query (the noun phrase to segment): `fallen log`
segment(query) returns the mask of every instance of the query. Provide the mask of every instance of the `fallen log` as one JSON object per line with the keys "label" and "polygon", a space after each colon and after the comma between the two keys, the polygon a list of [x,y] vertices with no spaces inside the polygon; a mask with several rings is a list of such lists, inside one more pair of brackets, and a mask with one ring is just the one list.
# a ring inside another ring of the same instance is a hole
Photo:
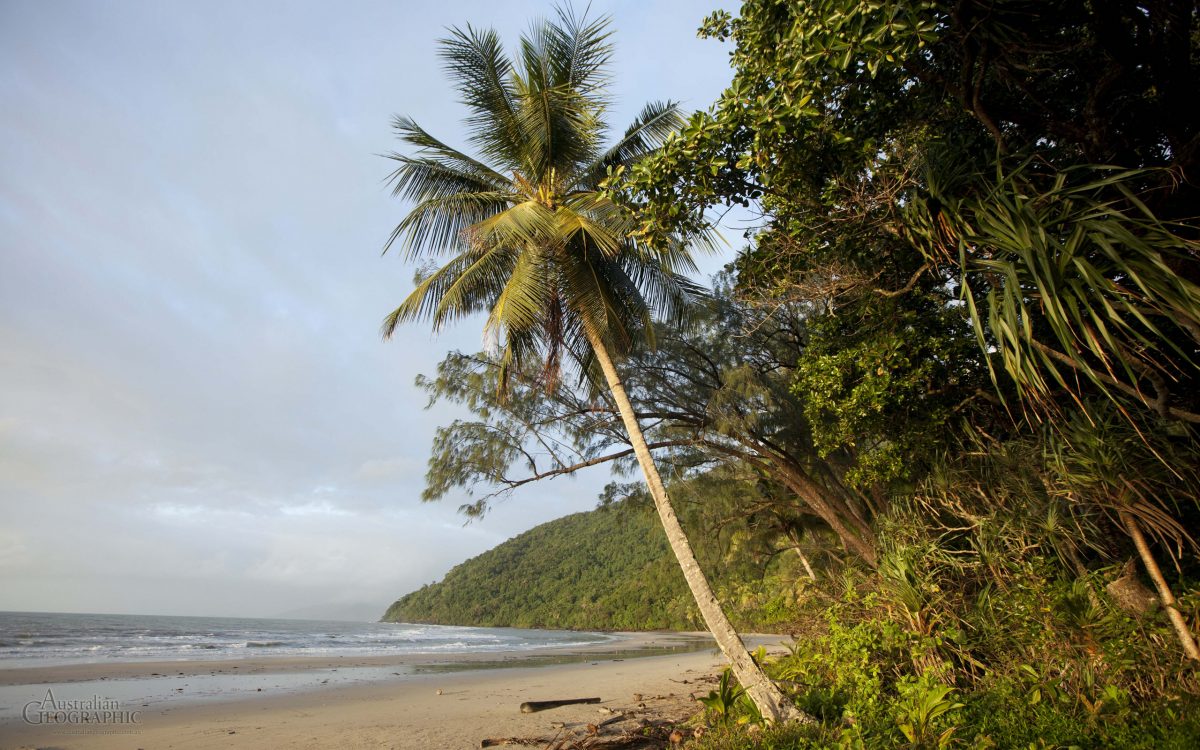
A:
{"label": "fallen log", "polygon": [[592,698],[570,699],[546,701],[531,701],[525,702],[520,705],[520,711],[523,713],[532,713],[564,706],[578,704],[597,704],[601,702],[601,697]]}

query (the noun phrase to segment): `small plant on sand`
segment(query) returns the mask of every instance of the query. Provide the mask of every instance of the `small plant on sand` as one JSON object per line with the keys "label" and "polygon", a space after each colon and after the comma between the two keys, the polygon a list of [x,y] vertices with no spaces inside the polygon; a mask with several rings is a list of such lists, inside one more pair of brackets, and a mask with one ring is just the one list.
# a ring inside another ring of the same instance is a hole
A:
{"label": "small plant on sand", "polygon": [[707,697],[697,699],[706,707],[706,712],[714,719],[714,723],[727,726],[733,723],[738,725],[759,724],[763,723],[763,717],[754,704],[746,694],[743,688],[736,684],[730,669],[726,668],[722,673],[716,689],[711,691]]}

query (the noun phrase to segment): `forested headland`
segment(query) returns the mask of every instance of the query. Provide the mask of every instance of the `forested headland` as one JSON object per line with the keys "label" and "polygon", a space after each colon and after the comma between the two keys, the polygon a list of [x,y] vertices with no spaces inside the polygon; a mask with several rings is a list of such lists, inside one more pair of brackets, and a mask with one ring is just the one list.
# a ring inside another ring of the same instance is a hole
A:
{"label": "forested headland", "polygon": [[[386,610],[384,621],[480,626],[550,628],[586,630],[701,630],[703,623],[646,497],[636,496],[543,524],[451,569],[442,580],[405,595]],[[742,518],[720,530],[709,525],[720,521],[710,515],[723,503],[688,503],[688,493],[677,493],[685,523],[692,536],[710,538],[716,543],[697,546],[700,559],[738,627],[754,632],[792,626],[797,599],[805,595],[803,567],[793,551],[769,548],[776,536],[753,533]],[[730,498],[742,488],[730,480],[718,486],[707,476],[695,483],[706,485],[709,500],[718,491]]]}
{"label": "forested headland", "polygon": [[[452,354],[419,385],[469,414],[437,432],[424,499],[467,496],[464,513],[484,514],[491,500],[533,482],[600,466],[643,471],[648,486],[613,484],[601,510],[534,530],[401,601],[388,616],[604,628],[691,624],[688,606],[666,572],[639,590],[669,541],[696,602],[708,601],[669,514],[673,506],[721,605],[734,623],[802,634],[789,656],[766,665],[791,714],[766,695],[714,694],[701,748],[780,747],[1194,747],[1200,740],[1200,546],[1200,90],[1200,18],[1195,3],[747,1],[736,16],[721,11],[702,21],[701,35],[731,46],[731,83],[719,100],[686,120],[649,107],[616,148],[565,184],[551,169],[538,189],[506,188],[459,159],[460,183],[438,182],[427,206],[459,188],[473,196],[456,223],[425,228],[493,238],[422,281],[423,297],[393,316],[445,318],[490,309],[489,330],[509,334],[493,352]],[[689,247],[710,237],[713,217],[732,205],[755,212],[735,262],[704,292],[674,276]],[[465,89],[492,114],[510,111],[490,90]],[[483,216],[491,200],[512,227]],[[668,532],[656,537],[650,505]]]}

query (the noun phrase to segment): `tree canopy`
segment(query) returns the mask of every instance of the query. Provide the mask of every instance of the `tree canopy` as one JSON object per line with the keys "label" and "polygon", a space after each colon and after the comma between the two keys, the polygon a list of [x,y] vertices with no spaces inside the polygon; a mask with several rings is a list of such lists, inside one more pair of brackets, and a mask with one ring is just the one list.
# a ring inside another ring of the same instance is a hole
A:
{"label": "tree canopy", "polygon": [[[466,405],[469,414],[437,433],[425,497],[467,494],[466,511],[482,513],[493,495],[597,465],[628,469],[638,446],[621,411],[630,412],[700,532],[705,566],[735,546],[748,559],[789,560],[789,579],[761,579],[756,607],[782,601],[805,638],[773,669],[819,726],[771,734],[743,746],[828,747],[1189,746],[1199,728],[1183,719],[1200,698],[1195,676],[1200,606],[1200,203],[1200,14],[1194,2],[986,1],[746,0],[737,15],[718,11],[702,22],[700,34],[731,45],[732,83],[715,103],[661,136],[662,148],[606,170],[589,189],[626,212],[636,247],[669,254],[680,239],[710,230],[714,207],[740,204],[759,218],[710,297],[690,307],[692,325],[643,327],[611,370],[627,408],[614,395],[484,354],[450,356],[424,385],[431,397]],[[514,399],[496,397],[497,383],[508,383]]]}
{"label": "tree canopy", "polygon": [[740,261],[745,286],[767,293],[803,293],[822,286],[843,309],[846,294],[867,286],[882,295],[954,289],[988,366],[1008,376],[995,390],[1016,387],[1022,408],[1050,409],[1064,392],[1077,403],[1094,394],[1175,420],[1200,421],[1197,387],[1200,295],[1196,229],[1199,121],[1194,112],[1200,68],[1195,49],[1195,11],[1193,3],[969,2],[877,3],[851,1],[812,3],[751,0],[736,19],[720,12],[707,19],[701,33],[734,42],[734,81],[710,111],[697,114],[658,156],[638,165],[620,190],[642,211],[642,227],[649,237],[682,226],[702,226],[706,207],[718,202],[758,203],[769,220]]}

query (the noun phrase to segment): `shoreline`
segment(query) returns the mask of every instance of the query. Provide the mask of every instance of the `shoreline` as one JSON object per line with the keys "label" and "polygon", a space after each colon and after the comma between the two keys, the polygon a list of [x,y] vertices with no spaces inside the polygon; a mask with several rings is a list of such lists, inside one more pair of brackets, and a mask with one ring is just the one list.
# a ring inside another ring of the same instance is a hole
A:
{"label": "shoreline", "polygon": [[454,666],[470,669],[471,665],[503,662],[514,667],[526,662],[548,661],[578,656],[581,661],[591,656],[599,658],[644,658],[656,652],[698,650],[714,644],[706,632],[632,631],[606,633],[612,639],[602,642],[553,646],[532,649],[434,653],[344,654],[312,656],[256,654],[238,658],[197,658],[162,660],[87,661],[41,665],[24,663],[9,667],[0,662],[0,687],[46,684],[63,684],[90,681],[146,679],[163,676],[197,676],[205,673],[230,674],[235,670],[240,674],[282,673],[343,668]]}
{"label": "shoreline", "polygon": [[[31,726],[17,717],[0,723],[0,748],[52,747],[91,750],[240,747],[255,750],[285,746],[292,748],[478,748],[483,738],[514,737],[552,738],[612,718],[611,731],[634,728],[639,721],[677,721],[697,711],[691,693],[707,694],[710,676],[724,668],[724,659],[708,639],[698,649],[637,657],[638,646],[644,654],[706,634],[638,633],[608,643],[552,649],[572,658],[570,663],[538,663],[526,652],[361,657],[346,656],[332,659],[257,657],[243,660],[102,664],[0,670],[0,681],[41,700],[48,685],[90,687],[86,695],[63,695],[83,699],[95,692],[152,683],[166,689],[163,700],[121,707],[139,711],[138,723],[116,728],[121,734],[77,733],[89,728],[69,725]],[[524,701],[599,697],[600,705],[577,705],[524,715],[518,709]],[[284,686],[238,693],[230,680],[282,680]],[[777,646],[780,636],[747,637],[748,645]],[[418,671],[419,667],[459,664],[462,669]],[[206,680],[212,683],[207,694],[196,686]],[[288,686],[289,675],[304,684]]]}

